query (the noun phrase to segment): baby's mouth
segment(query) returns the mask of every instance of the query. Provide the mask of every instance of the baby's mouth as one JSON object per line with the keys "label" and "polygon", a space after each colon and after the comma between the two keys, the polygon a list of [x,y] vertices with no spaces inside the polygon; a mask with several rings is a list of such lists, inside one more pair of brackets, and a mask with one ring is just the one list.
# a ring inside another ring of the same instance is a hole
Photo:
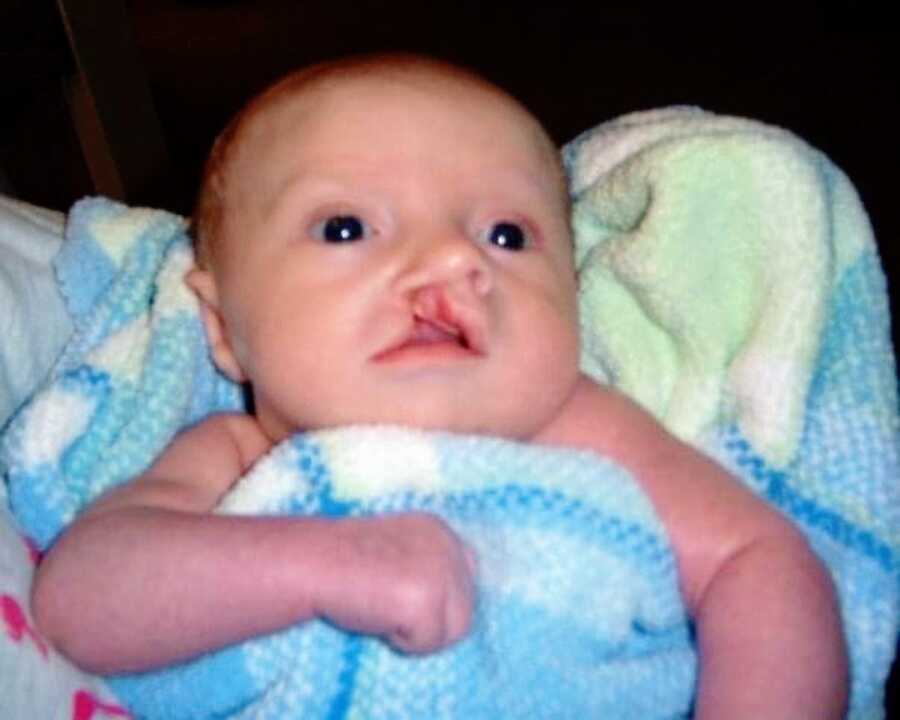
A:
{"label": "baby's mouth", "polygon": [[437,313],[415,313],[406,333],[395,343],[375,356],[374,360],[378,362],[395,361],[403,359],[427,359],[431,360],[456,359],[471,359],[484,354],[483,346],[479,339],[480,334],[474,324],[465,322],[444,304]]}
{"label": "baby's mouth", "polygon": [[424,320],[417,317],[414,321],[412,330],[403,345],[418,345],[455,344],[464,349],[470,349],[470,345],[462,328],[432,320]]}

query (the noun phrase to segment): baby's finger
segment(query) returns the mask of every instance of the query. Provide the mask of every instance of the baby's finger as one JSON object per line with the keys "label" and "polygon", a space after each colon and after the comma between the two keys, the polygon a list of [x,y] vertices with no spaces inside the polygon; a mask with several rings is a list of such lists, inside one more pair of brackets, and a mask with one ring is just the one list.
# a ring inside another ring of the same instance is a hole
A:
{"label": "baby's finger", "polygon": [[416,655],[434,652],[447,645],[446,626],[443,617],[433,622],[407,625],[397,627],[386,639],[389,645],[401,652]]}

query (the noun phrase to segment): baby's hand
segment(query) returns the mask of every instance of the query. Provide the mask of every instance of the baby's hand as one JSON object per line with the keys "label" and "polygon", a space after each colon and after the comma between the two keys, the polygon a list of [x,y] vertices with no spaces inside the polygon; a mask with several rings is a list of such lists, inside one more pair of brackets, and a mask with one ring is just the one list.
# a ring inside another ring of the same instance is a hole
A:
{"label": "baby's hand", "polygon": [[425,653],[437,651],[463,638],[469,630],[474,602],[475,559],[473,554],[443,521],[433,515],[417,513],[341,520],[335,523],[337,556],[327,581],[322,583],[317,605],[318,614],[344,629],[382,637],[396,649],[411,653]]}

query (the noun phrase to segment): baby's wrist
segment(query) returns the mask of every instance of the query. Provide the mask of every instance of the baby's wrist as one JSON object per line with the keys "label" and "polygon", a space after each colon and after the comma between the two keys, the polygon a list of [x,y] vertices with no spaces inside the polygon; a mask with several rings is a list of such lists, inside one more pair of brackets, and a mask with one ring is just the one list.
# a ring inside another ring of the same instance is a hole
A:
{"label": "baby's wrist", "polygon": [[371,578],[379,574],[378,550],[374,548],[379,544],[376,531],[377,519],[361,518],[339,518],[325,521],[319,534],[320,543],[313,553],[315,560],[312,572],[313,580],[311,584],[311,605],[316,616],[323,619],[334,620],[334,615],[345,611],[356,602],[363,602],[363,597],[370,592]]}

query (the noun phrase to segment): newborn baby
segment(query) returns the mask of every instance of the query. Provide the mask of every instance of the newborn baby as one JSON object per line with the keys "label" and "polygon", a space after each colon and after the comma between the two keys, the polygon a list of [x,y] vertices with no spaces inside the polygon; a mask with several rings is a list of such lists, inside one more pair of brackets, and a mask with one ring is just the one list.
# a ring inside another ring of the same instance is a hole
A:
{"label": "newborn baby", "polygon": [[263,633],[320,617],[348,631],[377,636],[409,654],[436,652],[467,635],[475,597],[477,558],[443,521],[425,513],[337,519],[220,516],[210,513],[225,493],[273,445],[299,431],[363,423],[402,425],[591,450],[615,461],[635,475],[668,530],[678,564],[683,597],[695,623],[701,667],[695,715],[701,718],[841,718],[847,696],[847,660],[835,597],[828,575],[797,530],[712,461],[675,439],[630,400],[580,374],[576,289],[567,187],[555,147],[536,119],[506,93],[466,71],[421,57],[378,56],[333,62],[294,72],[250,102],[217,140],[208,163],[195,219],[197,264],[186,279],[199,298],[214,360],[223,373],[252,388],[253,414],[217,414],[180,434],[147,472],[104,496],[80,516],[49,552],[37,573],[33,605],[41,629],[57,646],[85,668],[108,673],[159,667]]}

